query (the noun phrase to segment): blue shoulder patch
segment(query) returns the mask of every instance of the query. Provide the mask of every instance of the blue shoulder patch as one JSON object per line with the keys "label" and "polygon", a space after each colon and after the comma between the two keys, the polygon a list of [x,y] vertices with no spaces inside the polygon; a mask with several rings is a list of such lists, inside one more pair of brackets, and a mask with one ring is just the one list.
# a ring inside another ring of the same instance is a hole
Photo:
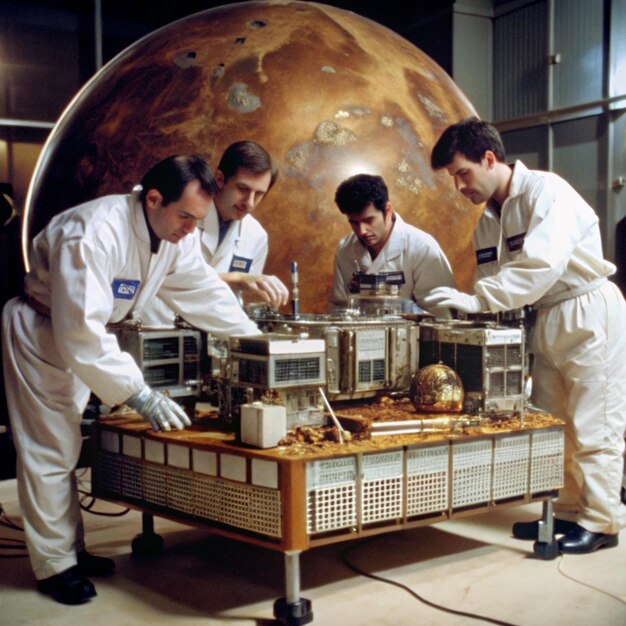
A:
{"label": "blue shoulder patch", "polygon": [[112,287],[114,298],[120,299],[133,300],[142,281],[127,279],[114,279],[112,283]]}

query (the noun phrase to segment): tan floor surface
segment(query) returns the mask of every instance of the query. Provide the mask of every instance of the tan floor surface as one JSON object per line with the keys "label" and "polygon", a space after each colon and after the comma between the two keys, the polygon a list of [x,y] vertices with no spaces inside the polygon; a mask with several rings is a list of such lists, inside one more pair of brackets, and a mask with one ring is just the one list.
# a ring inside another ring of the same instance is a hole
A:
{"label": "tan floor surface", "polygon": [[[535,519],[541,512],[541,505],[536,503],[494,511],[454,521],[316,548],[303,553],[300,558],[302,595],[312,602],[315,626],[340,626],[441,626],[486,623],[513,624],[517,626],[626,626],[626,534],[618,547],[580,556],[568,555],[547,561],[533,558],[533,543],[512,539],[509,529],[514,521]],[[165,625],[188,626],[238,625],[269,626],[273,621],[273,602],[285,594],[283,554],[213,535],[205,531],[155,517],[155,529],[164,539],[165,549],[162,555],[139,561],[131,555],[131,540],[141,529],[141,514],[133,510],[120,517],[105,517],[84,512],[89,550],[115,559],[118,573],[106,579],[93,579],[99,596],[83,606],[69,607],[57,603],[37,591],[27,558],[3,558],[0,567],[0,625],[5,626],[113,626]],[[20,522],[15,480],[0,481],[0,502],[11,520]],[[343,557],[364,571],[389,580],[393,585],[355,573],[342,562]],[[0,539],[23,538],[23,534],[0,525]],[[121,511],[120,507],[99,501],[97,511]],[[473,614],[476,618],[445,612],[442,608]],[[17,551],[2,549],[1,555],[13,554]],[[397,585],[407,586],[414,595]]]}

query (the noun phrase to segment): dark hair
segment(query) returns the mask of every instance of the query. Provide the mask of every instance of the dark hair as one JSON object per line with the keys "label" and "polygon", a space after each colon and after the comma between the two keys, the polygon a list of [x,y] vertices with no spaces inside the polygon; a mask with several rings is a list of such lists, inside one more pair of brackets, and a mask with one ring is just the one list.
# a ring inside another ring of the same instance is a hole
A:
{"label": "dark hair", "polygon": [[340,211],[344,214],[355,214],[359,213],[371,203],[380,211],[384,211],[389,200],[388,189],[382,177],[374,175],[364,174],[357,174],[343,181],[336,190],[335,197],[335,201]]}
{"label": "dark hair", "polygon": [[451,163],[456,153],[461,153],[469,160],[479,164],[487,150],[492,151],[496,157],[498,161],[504,162],[506,157],[505,149],[500,135],[496,128],[490,124],[480,120],[476,117],[471,117],[450,126],[444,131],[431,152],[431,167],[436,170],[445,167]]}
{"label": "dark hair", "polygon": [[176,201],[180,198],[187,184],[195,180],[199,180],[202,189],[213,197],[217,191],[217,186],[211,169],[207,163],[202,157],[194,155],[174,155],[166,158],[159,162],[148,171],[141,180],[142,189],[140,193],[140,199],[143,205],[149,189],[157,189],[163,198],[163,206]]}
{"label": "dark hair", "polygon": [[232,144],[225,150],[221,158],[217,169],[222,172],[225,181],[235,175],[239,169],[245,169],[257,174],[262,174],[269,171],[271,172],[271,177],[270,184],[268,189],[272,187],[278,176],[278,169],[268,152],[258,143],[251,141],[240,141]]}

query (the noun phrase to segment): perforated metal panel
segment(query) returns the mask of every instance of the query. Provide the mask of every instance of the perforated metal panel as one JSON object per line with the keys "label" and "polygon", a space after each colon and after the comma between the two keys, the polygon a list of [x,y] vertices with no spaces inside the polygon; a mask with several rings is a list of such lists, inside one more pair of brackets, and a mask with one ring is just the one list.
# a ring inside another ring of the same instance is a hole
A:
{"label": "perforated metal panel", "polygon": [[356,508],[356,484],[345,484],[332,487],[320,488],[308,491],[307,508],[307,533],[312,534],[354,527],[357,521]]}
{"label": "perforated metal panel", "polygon": [[135,459],[120,455],[118,461],[121,465],[121,483],[122,489],[120,494],[132,500],[140,500],[143,498],[142,481],[142,464],[140,460]]}
{"label": "perforated metal panel", "polygon": [[452,507],[457,508],[489,502],[491,495],[492,440],[480,440],[471,442],[455,443],[452,448]]}
{"label": "perforated metal panel", "polygon": [[444,511],[448,508],[449,445],[445,444],[426,448],[411,448],[407,450],[407,513],[408,517]]}
{"label": "perforated metal panel", "polygon": [[519,435],[497,438],[494,443],[493,499],[497,500],[525,495],[528,489],[529,464],[530,460],[530,434]]}
{"label": "perforated metal panel", "polygon": [[237,527],[268,535],[277,537],[281,536],[280,492],[244,484],[238,484],[221,480],[219,484],[219,508],[218,521]]}
{"label": "perforated metal panel", "polygon": [[564,464],[564,437],[562,428],[532,432],[531,454],[530,491],[531,495],[561,488],[563,484]]}
{"label": "perforated metal panel", "polygon": [[361,484],[361,517],[364,524],[392,519],[402,518],[403,510],[403,451],[395,451],[386,453],[362,455],[362,470],[363,478]]}
{"label": "perforated metal panel", "polygon": [[168,507],[168,493],[167,470],[164,466],[151,466],[144,463],[143,470],[143,499],[149,503],[164,507]]}
{"label": "perforated metal panel", "polygon": [[100,450],[94,461],[97,467],[97,474],[94,475],[94,482],[97,487],[99,492],[106,496],[107,495],[113,496],[122,494],[122,466],[119,460],[119,454]]}
{"label": "perforated metal panel", "polygon": [[210,520],[219,520],[220,500],[219,479],[195,474],[195,479],[193,505],[193,512],[198,518]]}
{"label": "perforated metal panel", "polygon": [[321,373],[320,358],[293,358],[291,359],[278,359],[275,364],[275,379],[277,383],[300,381],[305,382],[312,380],[316,381],[320,379]]}
{"label": "perforated metal panel", "polygon": [[[195,483],[193,473],[169,467],[166,478],[167,482],[167,506],[172,509],[192,515],[196,514],[197,510],[196,503]],[[195,497],[189,497],[191,493]]]}
{"label": "perforated metal panel", "polygon": [[[456,440],[404,447],[388,451],[362,453],[305,462],[306,534],[316,537],[339,532],[356,533],[370,525],[399,524],[419,518],[452,515],[458,511],[517,498],[541,497],[561,487],[563,478],[563,431],[560,426],[520,432],[505,432],[474,439]],[[174,517],[178,515],[200,522],[215,522],[273,538],[282,538],[285,514],[279,484],[280,465],[266,468],[273,477],[269,486],[252,485],[251,458],[237,455],[234,449],[224,452],[193,448],[192,452],[213,455],[215,466],[199,463],[198,455],[179,454],[183,442],[167,444],[166,455],[153,454],[154,440],[104,431],[99,439],[102,446],[94,456],[92,478],[95,495],[152,507]],[[240,478],[225,477],[223,471],[227,460],[241,466]],[[184,468],[192,456],[195,470]],[[170,455],[175,465],[166,464]],[[275,461],[264,460],[270,466]]]}
{"label": "perforated metal panel", "polygon": [[314,461],[307,463],[306,471],[307,491],[307,531],[312,534],[354,527],[357,523],[356,484],[356,456],[350,456],[337,459]]}
{"label": "perforated metal panel", "polygon": [[202,475],[192,471],[133,458],[122,454],[101,450],[94,459],[94,491],[100,495],[153,505],[173,514],[182,513],[199,521],[219,522],[272,537],[282,537],[282,518],[281,495],[279,490],[232,482],[221,478]]}

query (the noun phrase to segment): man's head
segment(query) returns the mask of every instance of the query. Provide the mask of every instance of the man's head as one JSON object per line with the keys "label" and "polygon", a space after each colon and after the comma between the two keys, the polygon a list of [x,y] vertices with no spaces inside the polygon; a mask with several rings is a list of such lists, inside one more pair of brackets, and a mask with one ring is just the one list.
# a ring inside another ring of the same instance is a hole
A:
{"label": "man's head", "polygon": [[443,132],[432,151],[431,158],[431,167],[436,170],[449,166],[457,152],[461,154],[474,163],[480,163],[486,151],[492,151],[498,161],[504,162],[506,158],[504,146],[499,133],[492,125],[475,117],[471,117],[450,126]]}
{"label": "man's head", "polygon": [[145,210],[148,222],[157,237],[175,243],[194,230],[197,222],[205,218],[212,199],[217,190],[215,179],[210,168],[204,159],[198,156],[186,155],[169,156],[155,165],[146,173],[141,182],[142,189],[139,197]]}
{"label": "man's head", "polygon": [[349,222],[355,234],[363,244],[376,254],[382,249],[393,227],[393,210],[389,200],[388,189],[382,177],[368,174],[358,174],[343,181],[336,190],[335,201],[340,211],[347,216]]}
{"label": "man's head", "polygon": [[454,178],[458,191],[467,197],[475,204],[481,204],[500,191],[505,173],[501,166],[504,165],[506,154],[500,134],[493,126],[475,117],[472,117],[452,125],[444,131],[434,147],[431,156],[431,166],[435,169],[446,168]]}
{"label": "man's head", "polygon": [[225,221],[240,220],[253,211],[265,196],[276,180],[278,175],[278,170],[267,151],[260,145],[252,141],[242,141],[231,144],[223,153],[216,172],[216,180],[219,190],[215,198],[215,204],[221,219]]}

